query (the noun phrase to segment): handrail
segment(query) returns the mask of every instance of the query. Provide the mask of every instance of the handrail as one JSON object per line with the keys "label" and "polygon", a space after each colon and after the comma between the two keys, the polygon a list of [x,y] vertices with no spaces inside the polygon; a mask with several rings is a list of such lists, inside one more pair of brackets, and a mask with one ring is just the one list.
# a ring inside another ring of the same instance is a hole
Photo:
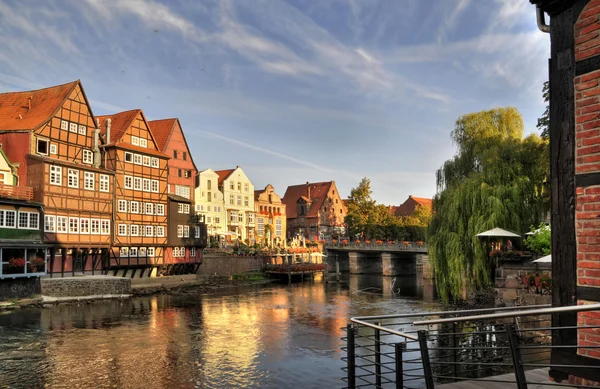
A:
{"label": "handrail", "polygon": [[368,327],[372,328],[389,333],[395,335],[403,337],[417,342],[418,338],[412,335],[397,331],[375,324],[362,321],[361,320],[351,319],[352,322],[358,324]]}
{"label": "handrail", "polygon": [[447,323],[454,323],[477,320],[482,320],[506,318],[524,316],[542,315],[547,314],[570,312],[579,312],[596,310],[600,310],[600,304],[591,304],[587,305],[582,305],[550,308],[536,309],[518,312],[505,312],[493,314],[468,316],[450,318],[419,321],[413,322],[413,325],[429,325]]}

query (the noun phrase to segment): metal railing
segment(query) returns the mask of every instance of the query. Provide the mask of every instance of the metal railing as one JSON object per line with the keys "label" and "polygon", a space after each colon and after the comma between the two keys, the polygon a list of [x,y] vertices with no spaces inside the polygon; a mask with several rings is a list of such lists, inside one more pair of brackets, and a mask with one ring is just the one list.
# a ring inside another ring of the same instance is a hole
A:
{"label": "metal railing", "polygon": [[593,386],[577,385],[558,382],[549,382],[547,369],[564,372],[579,369],[600,369],[600,363],[591,365],[581,358],[565,364],[564,358],[558,363],[549,357],[552,351],[575,350],[580,354],[586,350],[600,347],[586,344],[552,345],[552,335],[564,331],[598,331],[600,325],[551,326],[550,314],[600,311],[600,304],[552,308],[548,305],[482,309],[462,311],[425,312],[407,314],[359,317],[352,318],[346,329],[346,363],[344,380],[350,388],[424,388],[431,389],[440,384],[469,380],[479,382],[482,388],[492,382],[503,383],[511,387],[526,388],[530,384],[585,388]]}
{"label": "metal railing", "polygon": [[427,245],[422,242],[396,242],[392,243],[384,242],[378,243],[372,240],[370,243],[362,242],[359,243],[353,242],[344,243],[339,241],[335,243],[331,242],[327,242],[324,244],[324,248],[343,250],[358,250],[381,251],[406,251],[427,252]]}

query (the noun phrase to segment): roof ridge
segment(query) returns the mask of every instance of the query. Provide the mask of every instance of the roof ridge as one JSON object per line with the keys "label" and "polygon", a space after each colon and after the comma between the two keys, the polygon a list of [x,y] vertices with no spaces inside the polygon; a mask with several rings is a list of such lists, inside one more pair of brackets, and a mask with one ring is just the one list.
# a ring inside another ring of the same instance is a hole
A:
{"label": "roof ridge", "polygon": [[80,83],[79,79],[76,80],[62,84],[50,86],[38,89],[33,89],[18,91],[6,92],[0,93],[0,95],[11,94],[19,93],[38,92],[46,90],[51,89],[62,87],[72,84]]}

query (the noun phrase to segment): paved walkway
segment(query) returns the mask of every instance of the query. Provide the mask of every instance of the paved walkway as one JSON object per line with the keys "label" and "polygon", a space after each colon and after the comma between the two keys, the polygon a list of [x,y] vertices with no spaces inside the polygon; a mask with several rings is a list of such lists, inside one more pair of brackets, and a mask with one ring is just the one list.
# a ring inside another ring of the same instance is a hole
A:
{"label": "paved walkway", "polygon": [[[503,389],[516,388],[517,386],[514,372],[497,376],[483,378],[478,381],[461,381],[454,383],[435,385],[436,389]],[[549,380],[548,368],[544,368],[540,369],[530,370],[525,372],[526,376],[528,389],[555,389],[557,385],[545,385],[545,383],[552,384]],[[506,381],[504,382],[490,382],[492,381]],[[489,380],[487,382],[483,380]],[[565,386],[564,388],[569,388]]]}

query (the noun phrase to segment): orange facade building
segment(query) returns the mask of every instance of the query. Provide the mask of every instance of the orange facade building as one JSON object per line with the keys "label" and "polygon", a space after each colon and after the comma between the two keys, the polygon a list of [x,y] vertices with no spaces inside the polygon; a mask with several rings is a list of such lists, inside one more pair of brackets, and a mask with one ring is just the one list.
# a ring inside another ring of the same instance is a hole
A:
{"label": "orange facade building", "polygon": [[9,160],[17,167],[18,183],[33,188],[33,200],[44,205],[44,241],[51,244],[48,272],[73,272],[102,269],[102,264],[108,257],[113,229],[113,207],[114,173],[102,167],[99,145],[99,139],[94,116],[82,86],[79,80],[63,85],[32,91],[0,94],[0,143]]}

